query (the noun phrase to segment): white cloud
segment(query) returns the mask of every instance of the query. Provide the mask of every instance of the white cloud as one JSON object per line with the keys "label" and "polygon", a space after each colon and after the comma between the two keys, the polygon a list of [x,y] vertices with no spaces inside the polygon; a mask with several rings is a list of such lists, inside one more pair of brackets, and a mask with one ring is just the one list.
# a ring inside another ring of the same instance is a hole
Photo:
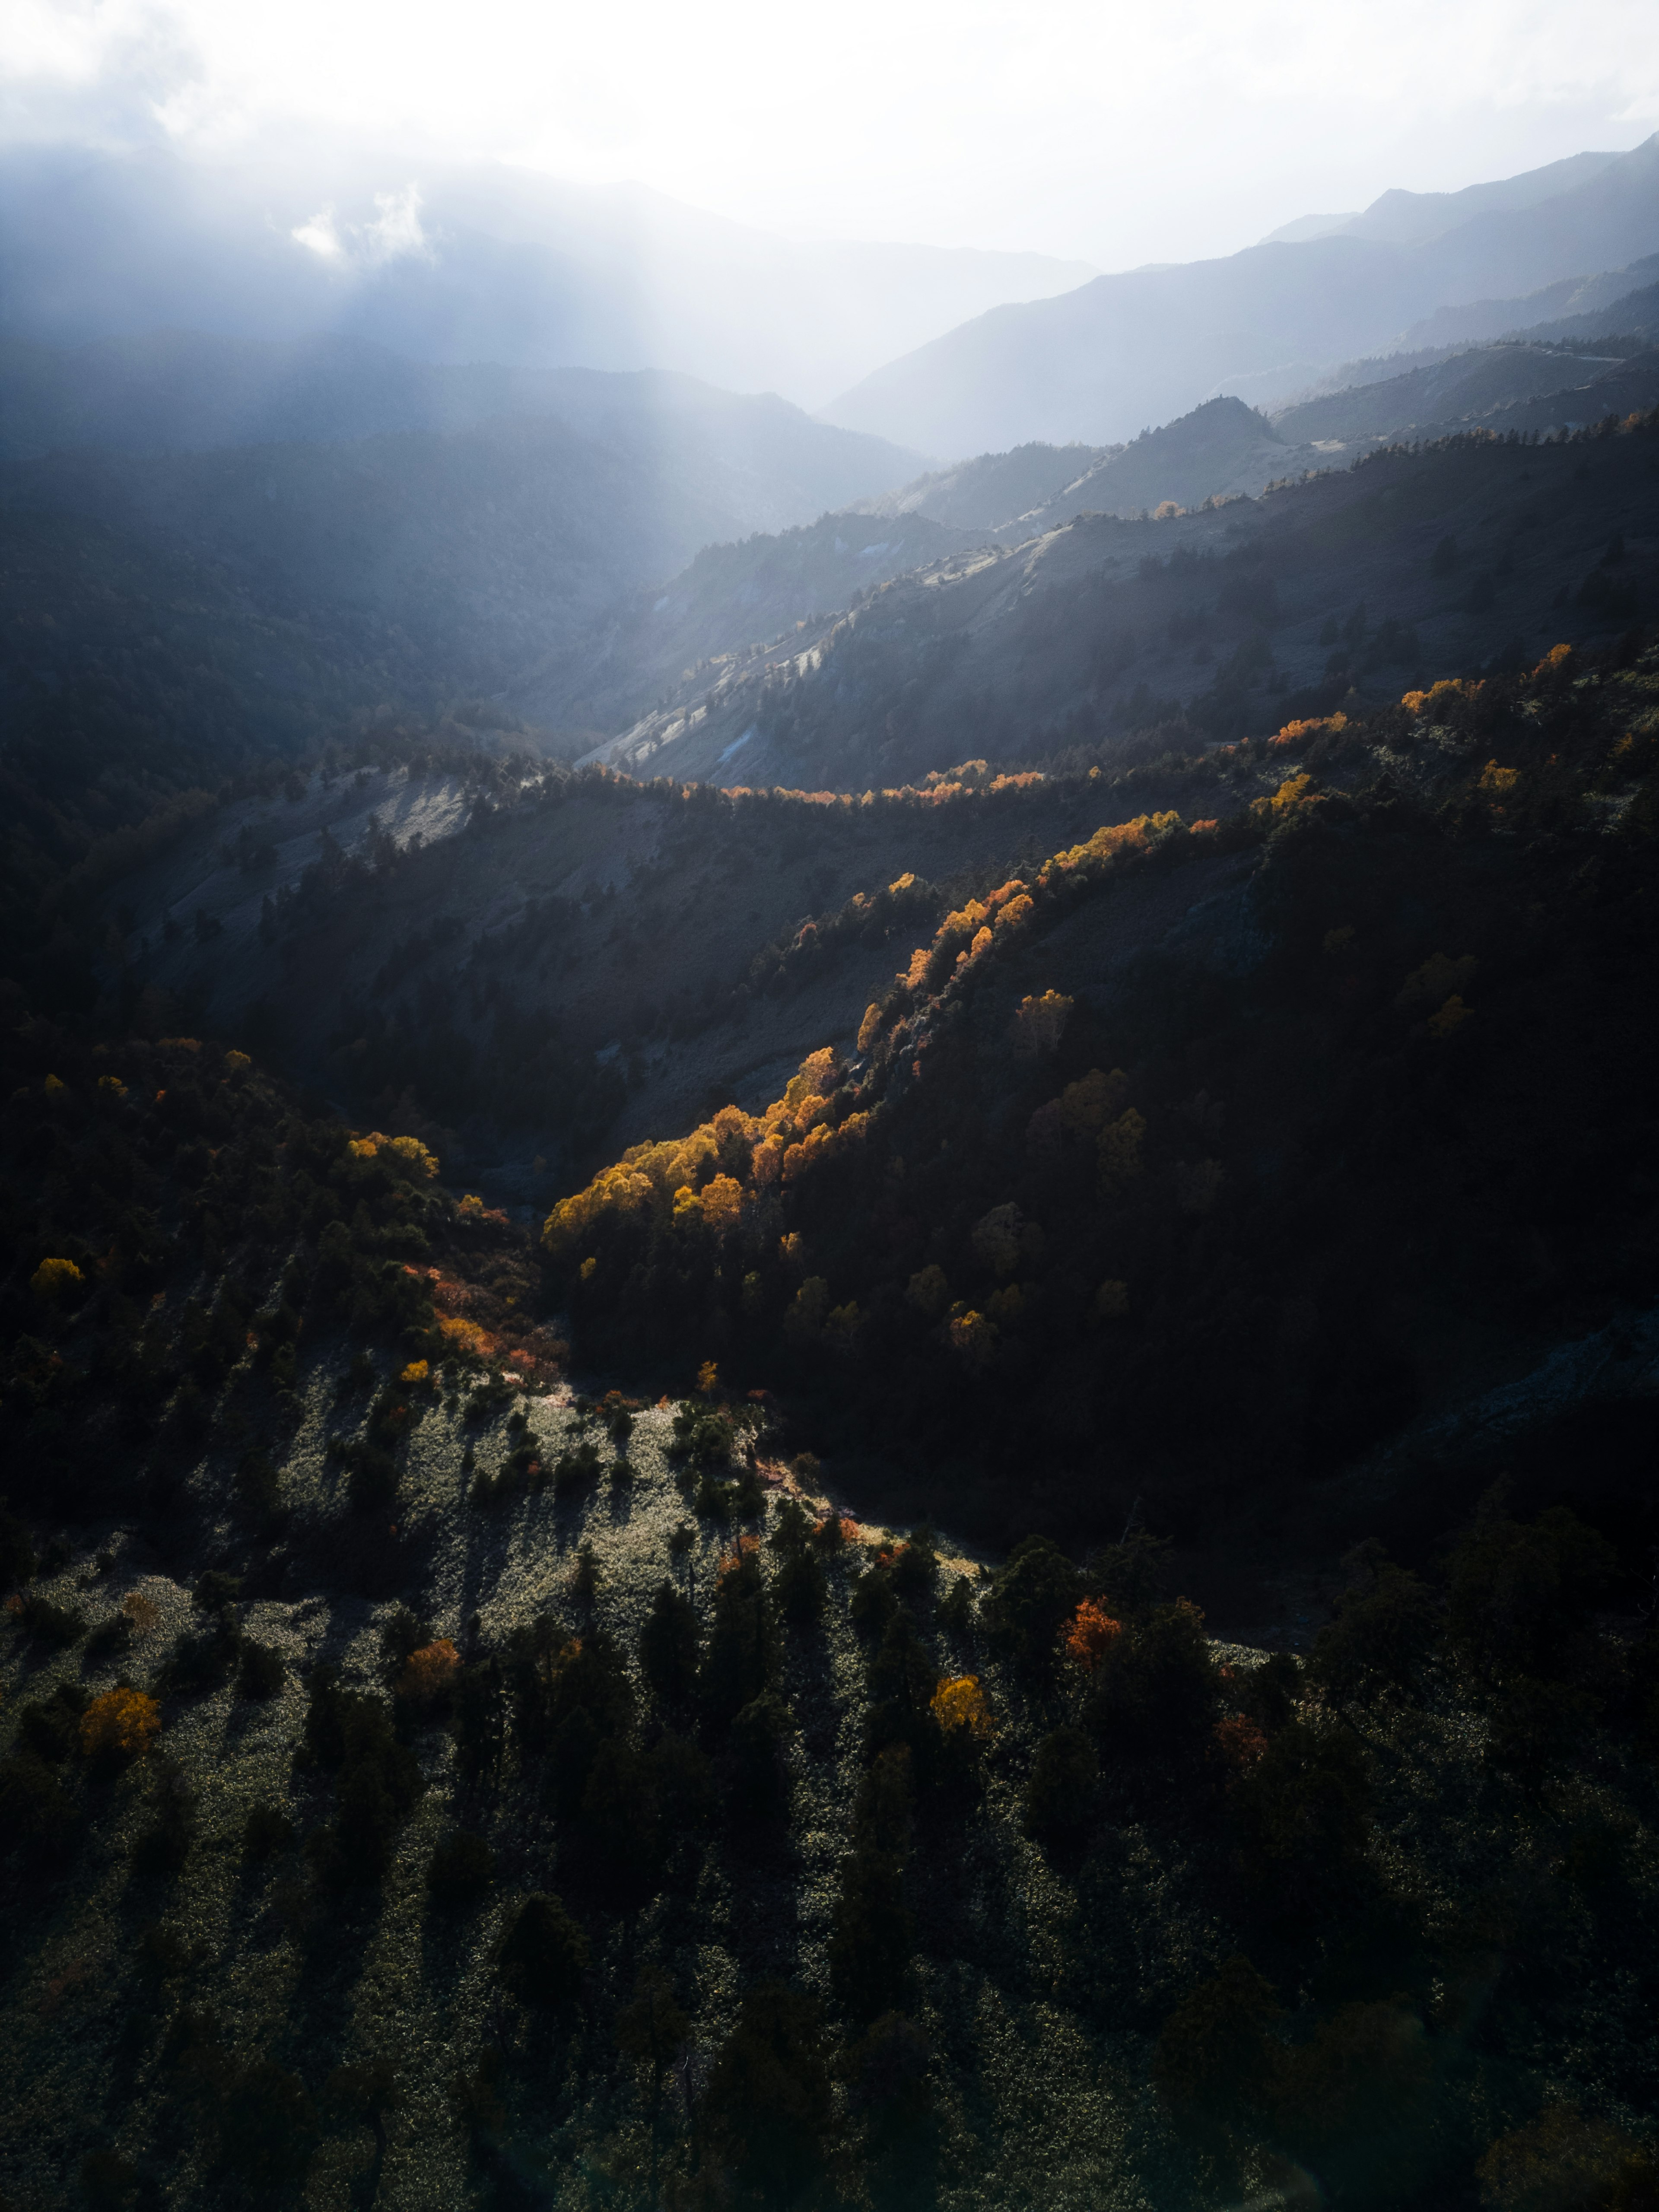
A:
{"label": "white cloud", "polygon": [[[844,0],[832,14],[751,0],[614,0],[606,9],[523,0],[300,0],[274,9],[222,0],[12,0],[0,41],[4,129],[16,136],[39,117],[139,108],[174,143],[217,150],[296,133],[346,131],[438,156],[490,156],[592,182],[630,178],[763,227],[811,233],[1042,246],[1112,264],[1228,251],[1309,207],[1358,205],[1394,183],[1440,190],[1534,165],[1590,144],[1627,145],[1659,116],[1659,9],[1638,0],[1169,0],[1159,9],[1058,0]],[[346,257],[422,251],[417,206],[400,203],[337,246]]]}
{"label": "white cloud", "polygon": [[398,192],[374,193],[375,217],[366,223],[340,227],[333,207],[326,207],[289,231],[292,239],[331,265],[360,269],[379,266],[399,258],[430,258],[430,246],[421,221],[421,195],[418,186],[411,183]]}

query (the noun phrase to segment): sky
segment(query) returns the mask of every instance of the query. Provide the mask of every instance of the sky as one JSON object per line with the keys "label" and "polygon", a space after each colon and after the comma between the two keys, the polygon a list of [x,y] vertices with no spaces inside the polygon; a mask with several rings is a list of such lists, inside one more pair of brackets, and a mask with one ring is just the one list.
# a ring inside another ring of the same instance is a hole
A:
{"label": "sky", "polygon": [[416,178],[421,162],[487,158],[586,183],[637,180],[705,210],[786,234],[1031,249],[1115,269],[1231,252],[1299,214],[1358,209],[1389,186],[1440,191],[1519,172],[1586,148],[1624,149],[1659,128],[1659,7],[1646,0],[1166,0],[1154,7],[1049,0],[839,0],[837,6],[781,8],[775,0],[283,0],[280,7],[243,0],[8,0],[0,27],[0,139],[166,143],[203,160],[308,159],[334,135],[385,148],[389,181]]}

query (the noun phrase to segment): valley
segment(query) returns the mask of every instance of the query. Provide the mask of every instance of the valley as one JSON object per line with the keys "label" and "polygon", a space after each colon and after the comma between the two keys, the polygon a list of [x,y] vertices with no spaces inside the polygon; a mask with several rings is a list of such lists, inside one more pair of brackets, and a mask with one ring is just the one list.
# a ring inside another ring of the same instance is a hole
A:
{"label": "valley", "polygon": [[459,164],[391,195],[348,159],[296,179],[164,155],[0,149],[0,2201],[20,2212],[1022,2212],[1028,2206],[1644,2212],[1659,2190],[1650,1966],[1659,1936],[1655,864],[1659,828],[1659,386],[1653,142],[1282,227],[1241,254],[1112,274],[1039,253],[784,240],[646,192]]}

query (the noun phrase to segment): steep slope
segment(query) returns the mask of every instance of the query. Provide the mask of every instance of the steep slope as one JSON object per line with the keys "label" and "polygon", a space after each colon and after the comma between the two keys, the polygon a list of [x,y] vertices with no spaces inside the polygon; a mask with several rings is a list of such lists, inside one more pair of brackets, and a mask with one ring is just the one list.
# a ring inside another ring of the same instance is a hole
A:
{"label": "steep slope", "polygon": [[[1651,353],[1638,363],[1625,350],[1601,354],[1532,341],[1504,343],[1449,356],[1430,365],[1406,369],[1398,375],[1355,384],[1272,413],[1273,429],[1288,443],[1357,441],[1416,434],[1444,435],[1455,425],[1489,420],[1495,429],[1541,427],[1511,416],[1509,410],[1534,399],[1560,408],[1557,421],[1568,419],[1568,393],[1576,393],[1577,422],[1659,404],[1659,386],[1639,402],[1623,398],[1627,384],[1652,379],[1658,362]],[[1605,404],[1601,386],[1607,380]]]}
{"label": "steep slope", "polygon": [[824,410],[827,418],[915,445],[969,453],[1030,441],[1111,442],[1191,406],[1229,381],[1368,350],[1437,308],[1632,263],[1659,244],[1659,137],[1529,206],[1489,206],[1418,244],[1352,232],[1291,244],[1264,244],[1222,260],[1103,276],[1056,300],[998,309],[875,373]]}
{"label": "steep slope", "polygon": [[[1646,459],[1656,430],[1646,417],[1639,431],[1547,444],[1504,443],[1480,433],[1416,453],[1389,450],[1355,467],[1172,520],[1137,522],[1077,514],[1031,542],[960,555],[885,586],[866,605],[678,685],[668,702],[594,755],[628,768],[745,785],[849,790],[915,780],[975,757],[1010,764],[1074,745],[1106,748],[1121,734],[1170,719],[1215,738],[1268,729],[1290,714],[1328,710],[1352,685],[1393,687],[1502,656],[1516,661],[1553,642],[1620,629],[1653,603],[1656,582]],[[1602,563],[1621,532],[1613,567]]]}
{"label": "steep slope", "polygon": [[1570,279],[1516,299],[1483,301],[1440,311],[1401,335],[1401,347],[1486,341],[1523,335],[1545,343],[1595,340],[1656,329],[1655,280],[1659,277],[1659,255],[1650,254],[1626,267],[1582,278]]}
{"label": "steep slope", "polygon": [[[1650,1178],[1626,1169],[1593,1196],[1577,1163],[1638,1158],[1655,1054],[1613,1017],[1652,963],[1659,651],[1588,664],[1562,645],[1524,677],[1443,683],[1382,710],[1291,724],[1273,739],[1160,761],[1100,794],[1098,832],[963,902],[873,999],[852,1052],[832,1037],[785,1096],[624,1158],[552,1211],[545,1233],[587,1356],[649,1365],[669,1348],[810,1394],[848,1452],[893,1460],[940,1514],[1028,1524],[1035,1469],[1053,1529],[1105,1538],[1141,1498],[1157,1525],[1188,1531],[1320,1522],[1360,1497],[1316,1486],[1407,1427],[1518,1373],[1552,1343],[1647,1310],[1659,1285],[1659,1224]],[[1374,1528],[1458,1510],[1447,1463],[1404,1451],[1362,1487]],[[1641,1480],[1629,1460],[1573,1471],[1578,1495]]]}
{"label": "steep slope", "polygon": [[1016,542],[1085,512],[1139,515],[1168,503],[1197,506],[1207,499],[1260,493],[1268,483],[1320,462],[1314,451],[1298,452],[1264,418],[1237,399],[1224,396],[1115,448],[1029,444],[1005,455],[984,455],[951,471],[934,472],[878,500],[860,501],[858,512],[920,515]]}
{"label": "steep slope", "polygon": [[542,726],[597,732],[626,727],[694,678],[714,684],[784,642],[799,626],[822,623],[823,609],[841,608],[905,571],[939,560],[975,542],[975,533],[942,526],[914,511],[897,520],[867,520],[860,508],[779,535],[703,547],[690,565],[659,586],[654,582],[614,605],[571,647],[513,679],[501,694],[514,712]]}
{"label": "steep slope", "polygon": [[397,161],[339,142],[301,161],[188,163],[159,149],[108,156],[80,148],[13,147],[0,162],[0,292],[9,330],[62,345],[169,328],[207,329],[236,338],[289,341],[324,331],[350,333],[422,362],[678,371],[742,392],[773,390],[813,407],[873,367],[997,302],[1066,289],[1095,274],[1088,266],[1033,254],[830,242],[799,245],[702,213],[637,186],[584,188],[493,165]]}
{"label": "steep slope", "polygon": [[[947,893],[1038,847],[1087,834],[1097,797],[1081,775],[917,808],[913,798],[877,802],[849,820],[796,795],[740,815],[702,793],[548,769],[544,762],[444,750],[394,734],[334,751],[327,773],[230,798],[108,889],[106,915],[118,921],[118,957],[103,945],[106,986],[163,1027],[210,1026],[252,1042],[300,1077],[390,1127],[441,1138],[454,1170],[517,1202],[545,1198],[605,1148],[704,1111],[712,1093],[750,1095],[828,1033],[848,1037],[902,949],[896,939],[939,912]],[[905,878],[857,930],[833,926],[849,897]]]}
{"label": "steep slope", "polygon": [[1106,449],[1077,444],[1057,447],[1035,441],[1006,453],[982,454],[947,471],[930,471],[898,489],[855,503],[855,512],[893,519],[916,514],[962,531],[994,532],[1060,497],[1108,456]]}

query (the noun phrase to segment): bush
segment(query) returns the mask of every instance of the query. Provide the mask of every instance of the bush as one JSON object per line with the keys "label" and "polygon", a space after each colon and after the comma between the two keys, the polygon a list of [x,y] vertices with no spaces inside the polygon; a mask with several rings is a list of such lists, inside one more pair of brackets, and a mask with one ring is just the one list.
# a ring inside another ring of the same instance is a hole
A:
{"label": "bush", "polygon": [[74,1644],[86,1631],[85,1616],[76,1607],[58,1606],[34,1591],[9,1601],[8,1608],[27,1634],[50,1647],[62,1649]]}
{"label": "bush", "polygon": [[749,1819],[765,1822],[781,1818],[787,1806],[787,1782],[784,1759],[785,1746],[795,1726],[787,1707],[775,1691],[766,1691],[738,1711],[732,1723],[731,1743],[734,1760],[732,1809]]}
{"label": "bush", "polygon": [[821,2170],[823,2142],[832,2117],[831,2082],[819,2007],[814,1999],[775,1983],[752,1990],[744,1999],[737,2021],[714,2061],[704,2095],[702,2119],[713,2148],[733,2172],[740,2188],[769,2207],[791,2203]]}
{"label": "bush", "polygon": [[501,1978],[511,1993],[523,2002],[552,2009],[574,2002],[580,1995],[588,1958],[587,1941],[559,1899],[544,1893],[530,1896],[518,1911],[502,1942],[499,1956]]}
{"label": "bush", "polygon": [[1094,1668],[1086,1721],[1103,1747],[1124,1753],[1191,1756],[1206,1743],[1215,1714],[1220,1686],[1197,1608],[1179,1599],[1131,1620],[1103,1648]]}
{"label": "bush", "polygon": [[1610,1547],[1565,1507],[1550,1508],[1530,1524],[1514,1522],[1492,1494],[1450,1559],[1447,1632],[1455,1650],[1477,1674],[1492,1680],[1518,1673],[1545,1680],[1560,1674],[1612,1578],[1616,1563]]}
{"label": "bush", "polygon": [[160,1709],[155,1699],[132,1688],[116,1688],[94,1699],[82,1717],[79,1731],[81,1747],[87,1757],[106,1762],[124,1762],[137,1757],[146,1750],[161,1728]]}
{"label": "bush", "polygon": [[160,1760],[151,1795],[152,1819],[137,1838],[133,1850],[134,1863],[141,1873],[151,1875],[176,1873],[183,1868],[195,1839],[198,1800],[175,1760]]}
{"label": "bush", "polygon": [[645,1676],[653,1692],[669,1705],[689,1700],[695,1688],[701,1648],[700,1626],[696,1607],[666,1579],[659,1587],[640,1638],[641,1657]]}
{"label": "bush", "polygon": [[1099,1777],[1099,1760],[1093,1743],[1081,1729],[1063,1725],[1044,1736],[1039,1743],[1024,1793],[1024,1824],[1029,1835],[1051,1847],[1062,1847],[1082,1839],[1093,1817]]}
{"label": "bush", "polygon": [[1416,1691],[1438,1637],[1437,1612],[1428,1588],[1415,1576],[1392,1565],[1379,1547],[1369,1547],[1358,1558],[1364,1571],[1364,1579],[1339,1600],[1335,1618],[1319,1631],[1310,1658],[1310,1671],[1334,1698],[1344,1699],[1382,1691],[1406,1697]]}
{"label": "bush", "polygon": [[28,1751],[20,1751],[0,1762],[0,1837],[33,1853],[58,1847],[75,1826],[76,1807],[49,1765]]}
{"label": "bush", "polygon": [[286,1674],[286,1662],[276,1648],[250,1639],[243,1643],[238,1682],[239,1693],[243,1697],[262,1701],[277,1694]]}
{"label": "bush", "polygon": [[807,1626],[821,1618],[825,1594],[825,1577],[818,1559],[805,1549],[793,1551],[786,1559],[776,1577],[775,1587],[776,1601],[782,1617],[795,1626]]}
{"label": "bush", "polygon": [[420,1712],[428,1716],[449,1709],[460,1666],[459,1651],[452,1640],[444,1638],[429,1643],[411,1652],[398,1680],[398,1694]]}
{"label": "bush", "polygon": [[426,1884],[436,1906],[447,1910],[458,1909],[475,1901],[492,1885],[495,1875],[495,1854],[485,1838],[465,1832],[456,1832],[441,1841],[433,1850],[427,1869]]}
{"label": "bush", "polygon": [[1246,1870],[1275,1910],[1297,1920],[1343,1906],[1370,1881],[1370,1796],[1364,1755],[1349,1734],[1292,1720],[1269,1740],[1261,1759],[1233,1784],[1233,1802],[1244,1844]]}
{"label": "bush", "polygon": [[1085,1593],[1081,1577],[1072,1561],[1048,1538],[1035,1534],[1020,1541],[994,1582],[985,1613],[995,1638],[1024,1672],[1041,1679],[1054,1669],[1059,1632]]}
{"label": "bush", "polygon": [[296,1832],[289,1815],[280,1807],[270,1802],[259,1802],[252,1808],[245,1819],[242,1833],[242,1856],[258,1864],[293,1849]]}
{"label": "bush", "polygon": [[79,1743],[81,1719],[90,1700],[79,1685],[60,1684],[48,1698],[28,1701],[19,1711],[19,1747],[50,1765],[62,1765]]}

